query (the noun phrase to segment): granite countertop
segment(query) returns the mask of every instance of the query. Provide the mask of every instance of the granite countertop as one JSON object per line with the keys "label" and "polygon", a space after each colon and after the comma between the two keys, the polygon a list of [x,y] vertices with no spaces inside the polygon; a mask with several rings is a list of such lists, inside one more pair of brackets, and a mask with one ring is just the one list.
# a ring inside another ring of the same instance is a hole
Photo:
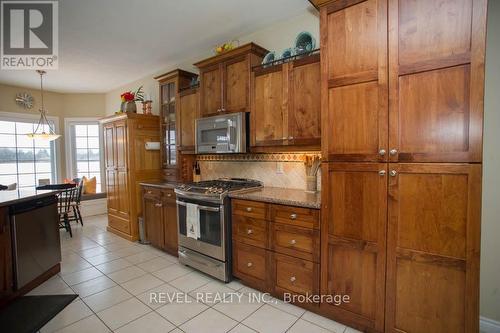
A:
{"label": "granite countertop", "polygon": [[8,190],[0,191],[0,207],[7,206],[43,197],[57,194],[60,191],[56,190],[38,190],[20,189],[15,190]]}
{"label": "granite countertop", "polygon": [[140,182],[140,185],[144,186],[148,186],[153,187],[165,189],[165,188],[170,189],[172,189],[181,184],[183,184],[181,182],[169,181],[154,181],[150,182]]}
{"label": "granite countertop", "polygon": [[274,187],[262,187],[264,188],[254,189],[237,193],[230,193],[229,197],[233,198],[257,201],[279,204],[303,207],[317,209],[321,208],[321,192],[312,193],[308,193],[303,190]]}

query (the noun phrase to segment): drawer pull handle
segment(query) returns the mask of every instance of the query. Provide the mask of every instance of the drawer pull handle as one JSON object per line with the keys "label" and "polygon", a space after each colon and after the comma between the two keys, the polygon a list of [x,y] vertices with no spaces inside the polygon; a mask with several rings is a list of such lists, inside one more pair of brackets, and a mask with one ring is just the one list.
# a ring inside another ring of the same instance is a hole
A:
{"label": "drawer pull handle", "polygon": [[294,213],[290,215],[290,219],[295,220],[297,218],[297,214]]}
{"label": "drawer pull handle", "polygon": [[253,265],[253,263],[252,262],[248,262],[247,265],[247,267],[252,267]]}
{"label": "drawer pull handle", "polygon": [[171,197],[172,195],[173,194],[169,193],[168,192],[167,197]]}
{"label": "drawer pull handle", "polygon": [[294,276],[290,277],[290,281],[293,282],[297,281],[296,280],[296,278],[297,277]]}
{"label": "drawer pull handle", "polygon": [[147,194],[151,194],[153,192],[149,190],[148,192],[147,190]]}
{"label": "drawer pull handle", "polygon": [[297,240],[294,239],[290,240],[290,244],[293,245],[297,244],[296,243],[296,241]]}
{"label": "drawer pull handle", "polygon": [[253,210],[252,207],[247,207],[246,210],[247,212],[251,212]]}
{"label": "drawer pull handle", "polygon": [[249,235],[253,233],[253,230],[251,229],[247,229],[247,234]]}
{"label": "drawer pull handle", "polygon": [[155,207],[162,207],[162,203],[157,203],[156,202]]}

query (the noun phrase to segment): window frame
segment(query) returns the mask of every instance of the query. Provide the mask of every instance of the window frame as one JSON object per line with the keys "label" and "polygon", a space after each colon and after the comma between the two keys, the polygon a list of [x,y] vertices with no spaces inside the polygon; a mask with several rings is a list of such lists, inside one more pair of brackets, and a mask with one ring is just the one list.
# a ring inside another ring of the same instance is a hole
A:
{"label": "window frame", "polygon": [[66,141],[65,139],[66,161],[66,172],[67,178],[73,178],[77,177],[76,156],[76,138],[72,129],[74,125],[98,125],[99,139],[99,151],[101,183],[101,192],[105,192],[106,186],[104,163],[104,152],[103,137],[102,126],[98,117],[80,117],[76,118],[64,118]]}
{"label": "window frame", "polygon": [[[39,121],[40,117],[39,113],[35,114],[27,113],[10,112],[0,111],[0,121],[21,122],[32,122],[36,123]],[[52,162],[53,171],[52,171],[55,181],[59,183],[62,181],[61,174],[62,176],[61,165],[61,156],[60,139],[54,140],[54,161],[50,161]],[[47,120],[51,121],[53,123],[55,132],[60,134],[59,117],[57,116],[47,116]],[[35,187],[39,185],[36,183]],[[18,186],[19,189],[19,183]]]}

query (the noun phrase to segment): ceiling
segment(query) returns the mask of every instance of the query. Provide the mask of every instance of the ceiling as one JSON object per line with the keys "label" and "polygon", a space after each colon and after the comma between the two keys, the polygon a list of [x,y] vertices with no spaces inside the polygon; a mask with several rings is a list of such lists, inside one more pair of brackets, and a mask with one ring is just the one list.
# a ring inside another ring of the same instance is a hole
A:
{"label": "ceiling", "polygon": [[[174,68],[179,64],[207,53],[215,45],[266,27],[280,20],[297,15],[312,6],[305,0],[121,0],[59,0],[59,69],[50,71],[45,78],[44,86],[47,90],[68,93],[104,93],[162,69]],[[40,80],[34,71],[0,70],[0,83],[30,87],[38,87]]]}

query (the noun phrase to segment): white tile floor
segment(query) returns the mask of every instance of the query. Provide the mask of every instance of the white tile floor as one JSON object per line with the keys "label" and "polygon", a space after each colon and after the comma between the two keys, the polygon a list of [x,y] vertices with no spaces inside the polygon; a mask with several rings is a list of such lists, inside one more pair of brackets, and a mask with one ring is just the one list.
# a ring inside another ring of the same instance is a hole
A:
{"label": "white tile floor", "polygon": [[[178,263],[176,258],[149,246],[127,241],[106,231],[106,215],[84,219],[84,227],[73,226],[73,238],[61,230],[63,262],[60,274],[50,279],[29,294],[35,295],[76,293],[80,296],[47,324],[40,332],[90,332],[94,333],[107,332],[146,332],[150,333],[177,332],[213,333],[222,332],[242,333],[251,332],[305,332],[310,333],[321,332],[350,333],[359,332],[340,324],[292,305],[268,298],[265,302],[251,301],[249,295],[257,292],[236,281],[224,284]],[[161,293],[177,297],[159,302],[150,300],[150,293]],[[195,300],[200,293],[213,296],[213,299]],[[224,302],[220,299],[224,295]]]}

